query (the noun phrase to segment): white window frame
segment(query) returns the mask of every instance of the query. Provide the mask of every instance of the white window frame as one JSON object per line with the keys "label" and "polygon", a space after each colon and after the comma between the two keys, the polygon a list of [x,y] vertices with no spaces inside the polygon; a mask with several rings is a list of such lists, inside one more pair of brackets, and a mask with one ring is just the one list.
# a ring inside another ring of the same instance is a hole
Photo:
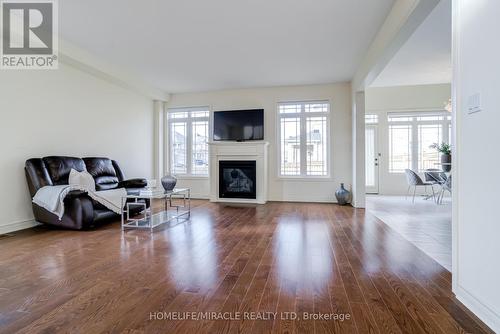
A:
{"label": "white window frame", "polygon": [[[210,173],[210,153],[209,148],[207,153],[208,165],[207,174],[192,174],[192,155],[193,141],[192,137],[193,125],[194,122],[204,121],[208,121],[208,132],[207,141],[210,142],[212,137],[211,133],[212,129],[212,112],[209,106],[203,107],[186,107],[170,108],[166,110],[165,115],[167,134],[166,138],[167,140],[167,160],[166,158],[167,170],[169,173],[173,173],[171,163],[172,165],[172,157],[171,134],[171,123],[186,123],[186,173],[175,173],[175,177],[182,178],[205,179],[209,177]],[[170,118],[169,115],[173,113],[180,113],[185,111],[189,115],[184,118]],[[191,112],[208,112],[208,116],[204,117],[191,117]]]}
{"label": "white window frame", "polygon": [[[441,125],[442,138],[442,142],[451,143],[451,138],[449,138],[449,127],[452,124],[451,113],[444,110],[442,111],[417,111],[401,112],[389,112],[387,115],[387,120],[388,124],[387,131],[389,132],[392,125],[406,125],[411,126],[412,135],[411,140],[410,154],[412,159],[410,168],[415,171],[422,172],[419,168],[419,125],[434,125],[438,124]],[[418,117],[443,117],[443,120],[432,120],[426,121],[418,120]],[[390,168],[390,151],[389,149],[388,162],[388,172],[391,174],[401,174],[405,171],[392,171]],[[393,117],[407,117],[412,119],[408,121],[389,121]],[[390,136],[388,136],[388,145],[391,146]],[[437,169],[440,166],[436,166]]]}
{"label": "white window frame", "polygon": [[377,114],[371,114],[367,113],[366,115],[365,113],[365,124],[368,125],[378,125],[379,121],[379,115]]}
{"label": "white window frame", "polygon": [[[276,164],[277,168],[276,174],[278,179],[312,180],[317,179],[327,179],[331,178],[332,155],[331,152],[331,133],[330,129],[331,117],[331,101],[326,99],[324,100],[311,100],[289,101],[277,102],[276,106],[277,152],[278,159]],[[307,175],[307,117],[326,117],[326,156],[325,161],[327,165],[327,171],[326,175]],[[300,118],[300,175],[281,175],[281,169],[282,153],[281,146],[281,118]],[[305,112],[305,104],[327,104],[328,108],[328,112]],[[280,105],[301,105],[301,109],[300,113],[286,113],[280,114]]]}

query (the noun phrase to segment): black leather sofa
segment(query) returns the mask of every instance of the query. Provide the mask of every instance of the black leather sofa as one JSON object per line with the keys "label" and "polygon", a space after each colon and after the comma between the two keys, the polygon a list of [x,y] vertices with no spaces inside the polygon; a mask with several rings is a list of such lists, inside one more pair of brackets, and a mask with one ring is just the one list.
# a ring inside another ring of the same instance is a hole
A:
{"label": "black leather sofa", "polygon": [[[94,177],[97,191],[119,188],[126,188],[129,193],[145,187],[147,183],[145,179],[138,179],[126,180],[122,171],[116,161],[106,158],[82,158],[59,156],[52,156],[48,157],[30,159],[25,162],[25,172],[30,194],[32,198],[40,188],[49,185],[61,185],[68,184],[70,170],[87,171]],[[32,202],[35,219],[39,222],[77,230],[88,228],[104,221],[118,218],[117,214],[91,199],[85,191],[71,191],[65,199],[65,211],[61,220],[55,215]],[[139,214],[140,208],[136,207],[130,214]],[[145,201],[148,208],[150,203]]]}

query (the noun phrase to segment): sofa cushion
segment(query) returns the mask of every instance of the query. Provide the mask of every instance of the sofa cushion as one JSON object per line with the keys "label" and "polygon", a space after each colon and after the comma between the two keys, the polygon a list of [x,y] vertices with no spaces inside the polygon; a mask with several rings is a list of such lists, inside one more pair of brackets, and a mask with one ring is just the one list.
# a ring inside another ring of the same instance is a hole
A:
{"label": "sofa cushion", "polygon": [[96,184],[96,189],[97,191],[108,190],[118,188],[118,180],[116,177],[102,176],[104,177],[99,177],[95,178]]}
{"label": "sofa cushion", "polygon": [[117,188],[119,180],[117,173],[114,167],[111,159],[105,158],[92,157],[90,158],[85,158],[83,159],[85,163],[87,170],[93,177],[95,181],[96,185],[96,190],[107,190]]}
{"label": "sofa cushion", "polygon": [[80,172],[86,170],[85,164],[83,160],[79,158],[74,157],[54,156],[49,157],[45,157],[42,159],[52,181],[53,185],[59,185],[68,184],[69,175],[72,168]]}

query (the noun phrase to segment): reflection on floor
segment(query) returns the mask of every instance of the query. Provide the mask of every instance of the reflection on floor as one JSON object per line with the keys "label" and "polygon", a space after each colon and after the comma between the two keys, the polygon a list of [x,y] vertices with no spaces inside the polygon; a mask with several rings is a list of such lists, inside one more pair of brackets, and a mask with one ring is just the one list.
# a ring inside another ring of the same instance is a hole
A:
{"label": "reflection on floor", "polygon": [[394,196],[368,195],[365,208],[399,233],[406,239],[411,242],[431,257],[437,262],[450,271],[452,258],[451,253],[452,244],[451,231],[451,202],[449,198],[444,198],[442,205],[437,205],[431,200],[425,200],[421,197],[415,199],[415,203],[403,196]]}
{"label": "reflection on floor", "polygon": [[[192,214],[189,220],[164,225],[155,232],[133,230],[121,232],[119,220],[84,231],[72,231],[43,226],[18,232],[0,239],[0,333],[194,333],[198,334],[227,333],[347,333],[351,334],[424,333],[446,334],[451,333],[493,333],[462,306],[451,291],[451,273],[367,210],[329,204],[270,202],[264,205],[242,207],[230,206],[193,199]],[[160,200],[152,202],[154,211],[163,209],[164,204]]]}

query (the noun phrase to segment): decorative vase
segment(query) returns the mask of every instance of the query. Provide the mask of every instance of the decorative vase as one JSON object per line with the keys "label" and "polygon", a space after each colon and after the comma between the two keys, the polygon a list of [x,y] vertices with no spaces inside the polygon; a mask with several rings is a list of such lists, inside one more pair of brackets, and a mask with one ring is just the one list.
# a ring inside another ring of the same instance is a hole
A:
{"label": "decorative vase", "polygon": [[170,175],[165,175],[167,176],[162,177],[161,182],[163,187],[166,191],[170,191],[174,189],[176,185],[177,181],[177,180],[174,176]]}
{"label": "decorative vase", "polygon": [[452,159],[450,154],[442,154],[441,156],[442,170],[445,172],[450,172],[451,170],[451,159]]}
{"label": "decorative vase", "polygon": [[341,183],[340,187],[335,193],[336,198],[339,205],[344,205],[348,204],[350,197],[350,192],[344,188],[344,183]]}

